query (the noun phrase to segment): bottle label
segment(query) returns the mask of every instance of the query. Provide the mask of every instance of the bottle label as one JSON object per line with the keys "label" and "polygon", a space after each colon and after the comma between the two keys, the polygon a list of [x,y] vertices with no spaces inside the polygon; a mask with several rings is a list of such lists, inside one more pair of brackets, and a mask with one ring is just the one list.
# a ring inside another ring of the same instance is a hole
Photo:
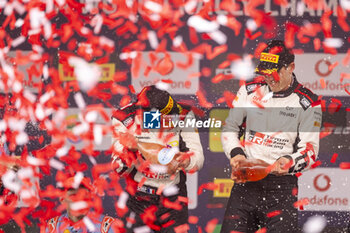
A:
{"label": "bottle label", "polygon": [[179,149],[175,147],[173,148],[163,148],[163,149],[159,151],[158,156],[158,160],[160,164],[165,165],[169,164],[172,160],[174,158],[175,154],[177,154],[179,150],[177,150]]}

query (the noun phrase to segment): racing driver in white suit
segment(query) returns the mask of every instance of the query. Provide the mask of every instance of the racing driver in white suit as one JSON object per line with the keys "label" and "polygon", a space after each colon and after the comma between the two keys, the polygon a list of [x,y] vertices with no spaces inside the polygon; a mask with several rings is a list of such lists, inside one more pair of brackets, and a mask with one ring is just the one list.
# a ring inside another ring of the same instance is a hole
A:
{"label": "racing driver in white suit", "polygon": [[[242,182],[239,177],[231,176],[235,183],[234,184],[226,210],[221,232],[254,232],[260,228],[266,227],[267,232],[298,232],[298,211],[293,205],[297,200],[297,176],[303,171],[311,167],[316,161],[319,148],[319,134],[321,123],[322,113],[317,95],[301,85],[293,72],[295,68],[294,55],[291,50],[286,47],[283,41],[274,40],[269,42],[264,50],[260,55],[260,62],[256,69],[257,78],[241,86],[233,102],[233,106],[225,123],[221,138],[225,154],[230,160],[230,164],[233,170],[238,168],[241,161],[248,159],[259,159],[273,166],[271,171],[264,179],[253,182]],[[244,131],[244,139],[240,140],[239,131]]]}

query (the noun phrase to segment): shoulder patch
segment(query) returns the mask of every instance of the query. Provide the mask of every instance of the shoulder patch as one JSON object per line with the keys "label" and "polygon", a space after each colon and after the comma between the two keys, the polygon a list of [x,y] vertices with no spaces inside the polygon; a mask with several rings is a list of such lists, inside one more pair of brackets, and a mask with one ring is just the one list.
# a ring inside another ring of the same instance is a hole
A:
{"label": "shoulder patch", "polygon": [[267,85],[267,84],[264,80],[258,79],[253,79],[255,80],[247,81],[245,85],[246,86],[246,90],[248,95],[252,93],[258,88],[262,86]]}
{"label": "shoulder patch", "polygon": [[54,233],[56,229],[58,221],[59,216],[56,217],[51,219],[50,219],[47,224],[48,232],[50,233]]}
{"label": "shoulder patch", "polygon": [[307,88],[303,87],[300,83],[299,86],[295,89],[295,93],[299,96],[299,102],[300,104],[303,108],[305,110],[311,106],[312,104],[318,100],[318,96],[312,92],[312,91]]}
{"label": "shoulder patch", "polygon": [[115,219],[109,216],[105,216],[102,221],[101,226],[101,233],[108,233],[109,230],[111,226]]}

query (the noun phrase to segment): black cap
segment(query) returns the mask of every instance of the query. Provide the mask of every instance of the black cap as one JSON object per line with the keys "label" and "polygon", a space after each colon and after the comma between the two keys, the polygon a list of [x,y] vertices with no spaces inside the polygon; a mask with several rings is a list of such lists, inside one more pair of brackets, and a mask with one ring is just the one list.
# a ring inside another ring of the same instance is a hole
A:
{"label": "black cap", "polygon": [[276,72],[284,66],[286,66],[293,62],[294,62],[295,57],[292,51],[288,48],[286,46],[283,41],[279,40],[273,40],[269,42],[268,42],[267,46],[260,55],[260,62],[255,71],[255,73],[265,75],[270,75],[274,72],[277,71]]}
{"label": "black cap", "polygon": [[154,108],[158,110],[163,114],[165,115],[172,114],[179,114],[181,111],[181,106],[177,104],[177,103],[170,94],[166,91],[158,89],[155,85],[144,87],[138,95],[138,104],[139,104],[145,109],[150,110]]}

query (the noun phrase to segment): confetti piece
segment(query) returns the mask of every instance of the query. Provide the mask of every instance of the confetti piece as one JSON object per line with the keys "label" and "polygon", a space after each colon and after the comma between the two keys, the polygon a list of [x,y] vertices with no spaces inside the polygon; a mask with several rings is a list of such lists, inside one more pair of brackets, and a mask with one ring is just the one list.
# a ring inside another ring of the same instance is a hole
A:
{"label": "confetti piece", "polygon": [[303,227],[303,231],[306,233],[318,233],[322,232],[325,227],[326,227],[327,223],[327,219],[325,219],[325,217],[317,215],[314,216],[310,217],[309,217],[305,223]]}
{"label": "confetti piece", "polygon": [[95,225],[91,220],[91,219],[86,216],[83,218],[83,221],[89,231],[92,232],[96,231],[96,229]]}
{"label": "confetti piece", "polygon": [[170,74],[172,72],[174,68],[174,64],[172,60],[171,59],[170,55],[166,54],[165,54],[164,58],[160,59],[155,68],[156,71],[163,76]]}
{"label": "confetti piece", "polygon": [[207,183],[200,185],[200,187],[198,189],[197,195],[198,193],[198,195],[202,194],[203,190],[206,189],[210,190],[214,190],[220,187],[218,186],[220,185],[213,183]]}
{"label": "confetti piece", "polygon": [[267,217],[270,218],[280,215],[282,212],[281,210],[275,210],[277,211],[273,211],[266,214]]}
{"label": "confetti piece", "polygon": [[350,162],[341,162],[339,166],[341,169],[350,169]]}
{"label": "confetti piece", "polygon": [[297,201],[293,204],[295,208],[300,208],[304,206],[309,204],[309,200],[306,198],[302,199],[301,199]]}
{"label": "confetti piece", "polygon": [[211,220],[210,220],[207,224],[205,228],[205,231],[209,233],[212,233],[215,229],[219,221],[219,220],[215,218]]}

